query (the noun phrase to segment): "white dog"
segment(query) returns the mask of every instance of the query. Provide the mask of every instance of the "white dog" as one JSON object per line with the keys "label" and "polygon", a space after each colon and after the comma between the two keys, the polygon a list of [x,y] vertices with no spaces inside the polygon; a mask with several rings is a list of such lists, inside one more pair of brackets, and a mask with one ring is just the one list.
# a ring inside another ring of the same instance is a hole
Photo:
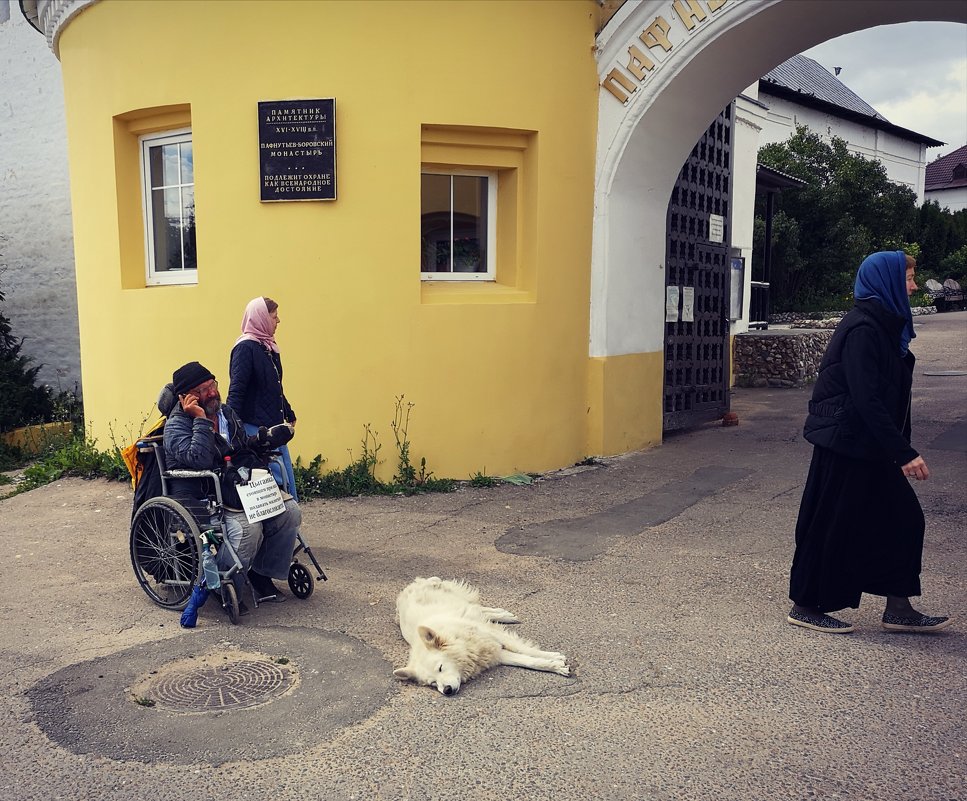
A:
{"label": "white dog", "polygon": [[416,579],[401,591],[397,599],[397,611],[401,633],[411,647],[407,665],[394,671],[396,678],[434,687],[445,696],[455,694],[465,682],[491,667],[502,664],[570,675],[565,654],[541,650],[534,644],[496,624],[519,622],[516,616],[505,609],[480,606],[479,591],[463,581],[451,581],[434,577]]}

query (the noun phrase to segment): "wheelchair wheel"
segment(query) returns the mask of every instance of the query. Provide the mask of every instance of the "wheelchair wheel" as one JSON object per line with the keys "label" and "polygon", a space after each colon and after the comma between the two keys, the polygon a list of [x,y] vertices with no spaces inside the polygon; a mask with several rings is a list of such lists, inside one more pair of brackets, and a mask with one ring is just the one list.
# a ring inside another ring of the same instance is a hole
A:
{"label": "wheelchair wheel", "polygon": [[131,528],[130,549],[132,565],[139,584],[152,601],[166,609],[181,610],[186,607],[194,586],[202,578],[202,569],[198,527],[193,517],[181,504],[169,498],[157,497],[146,501],[136,512]]}
{"label": "wheelchair wheel", "polygon": [[229,580],[221,585],[221,603],[227,614],[231,623],[237,626],[240,616],[240,610],[238,596],[234,584]]}
{"label": "wheelchair wheel", "polygon": [[288,585],[294,596],[303,600],[309,597],[312,593],[314,589],[314,581],[312,576],[308,569],[298,562],[293,562],[290,566],[288,576]]}

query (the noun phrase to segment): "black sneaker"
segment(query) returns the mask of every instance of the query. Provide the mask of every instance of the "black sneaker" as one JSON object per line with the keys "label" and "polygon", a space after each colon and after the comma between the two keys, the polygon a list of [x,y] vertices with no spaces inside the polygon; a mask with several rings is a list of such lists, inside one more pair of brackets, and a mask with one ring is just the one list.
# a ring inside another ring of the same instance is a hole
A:
{"label": "black sneaker", "polygon": [[854,629],[853,625],[844,622],[823,613],[814,613],[800,612],[794,609],[789,612],[786,620],[790,624],[825,633],[832,633],[839,634],[852,632]]}
{"label": "black sneaker", "polygon": [[889,631],[917,633],[924,633],[936,631],[946,627],[952,622],[948,616],[929,616],[918,613],[910,615],[899,615],[894,613],[884,612],[882,623],[883,628]]}
{"label": "black sneaker", "polygon": [[286,601],[285,595],[276,587],[270,578],[262,575],[250,570],[248,573],[248,578],[253,588],[253,592],[260,602],[267,601],[279,603]]}

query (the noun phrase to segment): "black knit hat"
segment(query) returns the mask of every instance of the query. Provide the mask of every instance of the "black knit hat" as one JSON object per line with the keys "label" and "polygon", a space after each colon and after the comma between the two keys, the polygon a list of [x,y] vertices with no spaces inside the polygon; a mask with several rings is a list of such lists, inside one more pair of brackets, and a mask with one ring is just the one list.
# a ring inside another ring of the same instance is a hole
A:
{"label": "black knit hat", "polygon": [[189,390],[202,384],[209,380],[214,379],[214,375],[206,368],[197,361],[193,361],[186,364],[176,370],[173,374],[173,390],[176,396],[186,394]]}

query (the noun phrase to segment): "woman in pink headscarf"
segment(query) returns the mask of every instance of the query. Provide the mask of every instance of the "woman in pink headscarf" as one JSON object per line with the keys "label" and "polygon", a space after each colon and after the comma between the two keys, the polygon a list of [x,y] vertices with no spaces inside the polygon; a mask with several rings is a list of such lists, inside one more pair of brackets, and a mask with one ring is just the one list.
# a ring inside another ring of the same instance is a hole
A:
{"label": "woman in pink headscarf", "polygon": [[[247,304],[242,321],[242,334],[236,341],[231,353],[229,370],[230,386],[226,402],[240,417],[248,434],[255,435],[260,426],[270,427],[281,423],[296,424],[296,416],[284,394],[282,364],[279,349],[275,339],[275,333],[280,321],[277,302],[267,297],[256,297]],[[277,464],[272,464],[273,472],[279,484],[298,500],[288,445],[280,447],[285,471],[285,482]]]}

